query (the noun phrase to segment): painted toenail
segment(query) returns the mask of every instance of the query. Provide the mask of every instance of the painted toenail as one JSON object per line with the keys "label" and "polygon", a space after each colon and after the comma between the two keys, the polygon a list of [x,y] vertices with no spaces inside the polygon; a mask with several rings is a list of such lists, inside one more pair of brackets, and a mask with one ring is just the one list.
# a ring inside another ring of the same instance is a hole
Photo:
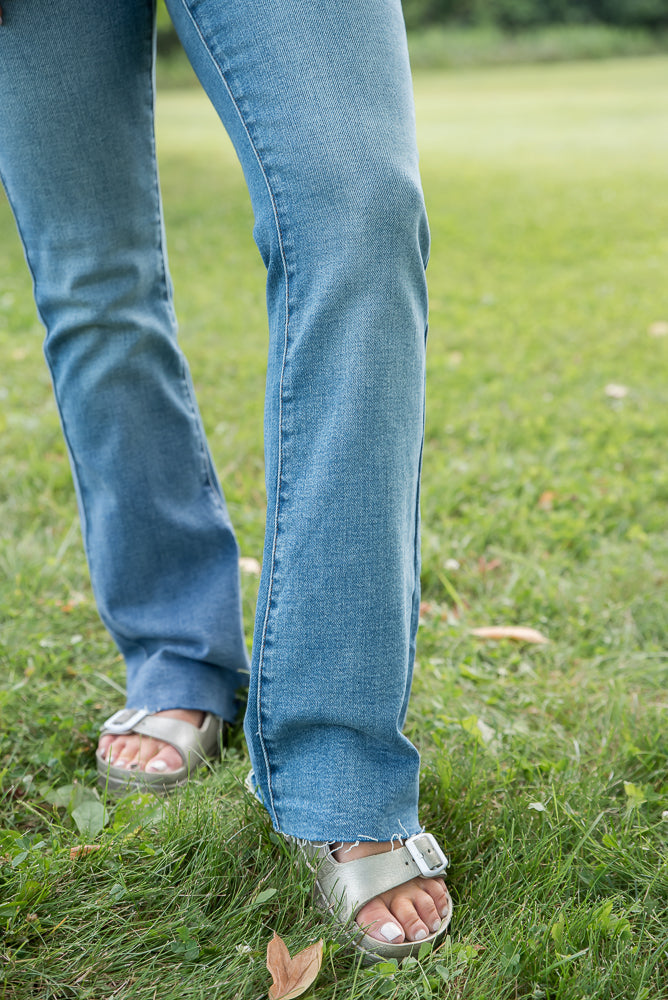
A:
{"label": "painted toenail", "polygon": [[431,925],[431,929],[432,933],[436,933],[440,928],[441,924],[441,920],[435,922]]}
{"label": "painted toenail", "polygon": [[147,772],[151,772],[155,771],[162,772],[167,770],[168,766],[166,761],[162,760],[155,760],[148,763],[145,769]]}
{"label": "painted toenail", "polygon": [[427,936],[427,931],[423,930],[419,930],[414,936],[414,941],[419,941],[424,940]]}
{"label": "painted toenail", "polygon": [[380,933],[388,942],[392,942],[399,937],[401,937],[403,933],[400,927],[393,923],[389,922],[383,925],[380,929]]}

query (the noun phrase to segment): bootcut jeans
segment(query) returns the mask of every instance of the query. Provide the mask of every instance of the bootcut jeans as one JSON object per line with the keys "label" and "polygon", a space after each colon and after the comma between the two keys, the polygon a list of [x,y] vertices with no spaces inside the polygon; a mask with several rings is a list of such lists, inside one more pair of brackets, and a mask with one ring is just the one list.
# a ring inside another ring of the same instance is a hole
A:
{"label": "bootcut jeans", "polygon": [[[265,419],[267,525],[254,635],[245,730],[258,792],[278,830],[308,840],[390,839],[418,832],[418,753],[402,733],[412,676],[419,601],[419,477],[422,452],[428,231],[418,170],[410,74],[400,0],[167,0],[170,14],[193,67],[235,145],[251,195],[256,243],[267,269],[269,340]],[[237,544],[204,435],[187,366],[177,343],[154,145],[154,6],[152,0],[79,0],[70,4],[6,0],[0,36],[0,174],[18,225],[46,333],[45,348],[72,467],[87,557],[100,615],[127,662],[127,706],[155,711],[177,707],[205,710],[233,719],[236,691],[249,677],[241,623]]]}

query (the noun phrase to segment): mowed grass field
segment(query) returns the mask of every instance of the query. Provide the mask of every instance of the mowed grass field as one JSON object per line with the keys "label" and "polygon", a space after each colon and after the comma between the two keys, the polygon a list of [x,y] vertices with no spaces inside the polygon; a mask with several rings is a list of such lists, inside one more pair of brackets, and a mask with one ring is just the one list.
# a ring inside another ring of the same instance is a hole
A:
{"label": "mowed grass field", "polygon": [[[296,950],[325,936],[324,969],[307,996],[319,999],[452,997],[464,1000],[665,1000],[668,996],[668,459],[668,228],[668,59],[658,59],[418,74],[415,84],[423,176],[432,229],[428,410],[423,485],[423,618],[408,729],[424,754],[422,821],[447,843],[455,908],[451,937],[436,954],[364,971],[333,943],[333,932],[310,906],[310,882],[239,787],[248,765],[239,733],[214,772],[162,806],[142,795],[104,805],[96,795],[93,751],[98,723],[121,704],[124,670],[96,616],[84,563],[69,472],[45,367],[28,278],[8,208],[0,201],[0,998],[203,998],[260,1000],[271,983],[263,961],[274,929]],[[245,556],[260,558],[264,515],[261,421],[266,341],[263,270],[251,237],[251,208],[234,155],[204,98],[194,89],[161,94],[158,132],[170,254],[182,331],[212,448]],[[490,625],[534,627],[550,640],[544,644],[477,638],[471,630]],[[257,577],[244,574],[245,616],[250,634]],[[74,858],[70,851],[85,843],[100,849]]]}

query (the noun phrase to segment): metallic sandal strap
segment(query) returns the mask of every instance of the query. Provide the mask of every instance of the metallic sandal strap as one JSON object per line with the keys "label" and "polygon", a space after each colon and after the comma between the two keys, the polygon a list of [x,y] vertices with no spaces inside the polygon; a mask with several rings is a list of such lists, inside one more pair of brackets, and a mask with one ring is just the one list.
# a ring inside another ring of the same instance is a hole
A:
{"label": "metallic sandal strap", "polygon": [[317,862],[317,882],[321,892],[333,905],[337,916],[341,921],[353,918],[366,903],[377,896],[406,882],[415,877],[437,877],[445,871],[448,861],[433,837],[428,834],[417,834],[407,840],[403,846],[384,853],[360,858],[347,862],[338,862],[333,858],[327,845],[304,852]]}
{"label": "metallic sandal strap", "polygon": [[135,726],[150,714],[149,709],[137,709],[125,708],[117,711],[104,722],[101,727],[103,734],[121,735],[131,732]]}
{"label": "metallic sandal strap", "polygon": [[220,719],[208,712],[201,727],[197,727],[187,721],[159,716],[147,710],[122,709],[105,722],[101,733],[122,734],[134,732],[146,737],[158,739],[170,744],[179,752],[188,770],[215,753],[219,739]]}

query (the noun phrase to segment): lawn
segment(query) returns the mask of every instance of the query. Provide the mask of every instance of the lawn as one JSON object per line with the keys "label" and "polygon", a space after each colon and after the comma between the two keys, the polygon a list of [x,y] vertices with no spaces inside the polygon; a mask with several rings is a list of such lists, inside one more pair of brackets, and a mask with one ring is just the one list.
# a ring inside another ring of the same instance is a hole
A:
{"label": "lawn", "polygon": [[[423,614],[408,731],[424,753],[422,820],[448,844],[455,912],[450,939],[436,954],[363,971],[341,950],[310,904],[309,882],[239,787],[248,766],[239,732],[214,773],[163,805],[142,795],[103,805],[96,796],[93,752],[98,722],[121,704],[123,668],[97,618],[86,574],[69,471],[41,351],[42,335],[8,207],[0,201],[0,525],[0,999],[261,1000],[270,984],[263,960],[274,929],[293,951],[325,936],[325,965],[309,997],[319,1000],[450,997],[466,1000],[665,1000],[668,996],[668,659],[666,594],[668,587],[668,307],[665,274],[668,257],[668,59],[655,59],[418,73],[416,91],[422,170],[432,229],[429,389],[423,486]],[[260,558],[264,512],[261,424],[266,335],[262,266],[252,240],[250,204],[234,156],[204,99],[193,89],[164,92],[159,101],[159,141],[170,253],[183,340],[244,556]],[[533,627],[550,639],[545,645],[477,638],[471,630],[490,625]],[[250,635],[257,578],[243,576],[246,626]],[[71,850],[85,843],[101,849],[72,857]]]}

